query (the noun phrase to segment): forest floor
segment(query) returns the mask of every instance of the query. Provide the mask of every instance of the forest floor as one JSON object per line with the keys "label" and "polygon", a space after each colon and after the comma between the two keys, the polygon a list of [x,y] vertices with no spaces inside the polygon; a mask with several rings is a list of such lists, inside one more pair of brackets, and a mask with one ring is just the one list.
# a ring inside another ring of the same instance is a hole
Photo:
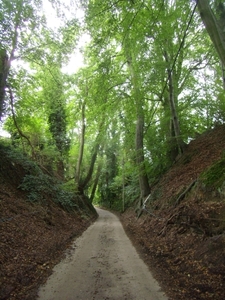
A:
{"label": "forest floor", "polygon": [[[186,151],[152,189],[152,197],[147,204],[146,209],[139,218],[136,217],[135,208],[129,208],[120,218],[127,233],[141,255],[168,296],[170,300],[205,300],[209,299],[220,300],[225,298],[225,212],[224,189],[208,189],[198,183],[200,174],[223,156],[225,148],[225,126],[219,126],[213,130],[205,133],[189,144]],[[84,231],[94,220],[96,216],[89,216],[80,212],[71,214],[64,211],[50,201],[44,206],[25,201],[25,194],[17,189],[23,175],[23,170],[0,157],[0,299],[21,300],[32,300],[36,297],[38,286],[44,283],[52,271],[53,266],[63,258],[64,251],[72,245],[72,241]],[[194,183],[194,185],[187,193],[183,192]],[[184,197],[178,197],[184,193]]]}
{"label": "forest floor", "polygon": [[[224,183],[220,189],[208,188],[198,183],[200,174],[221,158],[224,157],[225,143],[225,126],[220,126],[207,132],[191,142],[183,155],[152,189],[153,200],[147,203],[146,209],[138,219],[134,208],[128,209],[120,218],[128,235],[146,263],[153,272],[154,276],[160,282],[170,300],[206,300],[210,299],[217,300],[225,299],[225,202]],[[193,185],[192,189],[177,201],[182,192]],[[224,176],[225,168],[223,169],[220,177]]]}
{"label": "forest floor", "polygon": [[23,300],[35,300],[38,288],[42,284],[43,284],[51,273],[54,265],[60,261],[64,255],[65,249],[69,247],[74,239],[82,234],[97,216],[87,210],[81,209],[77,212],[69,213],[62,209],[49,199],[45,204],[32,203],[27,201],[27,195],[17,188],[25,174],[24,170],[21,166],[11,162],[0,154],[0,299]]}

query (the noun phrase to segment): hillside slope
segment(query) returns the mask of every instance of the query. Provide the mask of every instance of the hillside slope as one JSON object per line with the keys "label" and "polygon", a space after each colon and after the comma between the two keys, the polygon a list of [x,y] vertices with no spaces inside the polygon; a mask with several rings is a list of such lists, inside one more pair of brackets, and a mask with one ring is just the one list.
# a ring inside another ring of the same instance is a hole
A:
{"label": "hillside slope", "polygon": [[[221,300],[225,298],[225,235],[225,161],[224,157],[225,143],[225,126],[220,126],[205,133],[189,144],[186,151],[152,189],[152,193],[140,218],[136,217],[135,207],[127,210],[121,217],[125,229],[144,259],[151,269],[171,300],[184,299],[184,300],[207,299]],[[38,286],[45,281],[53,266],[61,259],[63,252],[71,243],[72,239],[82,233],[96,217],[86,200],[77,198],[77,204],[80,208],[71,213],[61,209],[50,197],[42,204],[27,202],[27,193],[17,188],[26,172],[22,165],[6,158],[0,150],[0,294],[0,299],[24,299],[31,300],[35,299]]]}
{"label": "hillside slope", "polygon": [[23,165],[12,158],[8,158],[3,147],[0,147],[0,251],[0,299],[24,299],[35,299],[37,290],[40,284],[44,282],[51,272],[52,268],[62,257],[64,251],[71,243],[73,239],[78,236],[96,219],[97,215],[84,198],[77,197],[74,201],[77,209],[72,212],[68,212],[55,203],[50,195],[46,194],[45,199],[39,202],[27,202],[27,193],[18,188],[27,172]]}
{"label": "hillside slope", "polygon": [[203,299],[211,299],[218,300],[225,299],[225,221],[225,161],[224,157],[225,143],[225,126],[220,126],[205,133],[189,144],[187,150],[152,189],[152,193],[140,218],[136,217],[135,208],[128,209],[121,217],[125,229],[133,242],[141,252],[144,259],[154,271],[156,277],[161,283],[171,300],[182,299],[186,300]]}

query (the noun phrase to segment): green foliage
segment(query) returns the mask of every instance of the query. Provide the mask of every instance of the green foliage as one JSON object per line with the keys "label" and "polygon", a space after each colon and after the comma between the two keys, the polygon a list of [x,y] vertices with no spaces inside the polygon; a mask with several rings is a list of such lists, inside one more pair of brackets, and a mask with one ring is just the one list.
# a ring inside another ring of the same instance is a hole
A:
{"label": "green foliage", "polygon": [[0,148],[2,148],[6,150],[4,151],[8,151],[5,149],[9,149],[7,150],[11,149],[11,141],[8,137],[4,137],[0,136]]}
{"label": "green foliage", "polygon": [[63,191],[67,192],[71,192],[75,194],[78,192],[77,189],[77,187],[75,183],[74,179],[70,179],[72,180],[68,180],[68,181],[61,184],[61,187]]}
{"label": "green foliage", "polygon": [[14,148],[10,145],[6,153],[7,157],[13,162],[18,164],[22,166],[25,171],[28,172],[34,176],[39,175],[41,172],[41,170],[37,164],[33,161],[25,154],[18,148]]}
{"label": "green foliage", "polygon": [[19,187],[21,189],[28,192],[28,200],[32,202],[46,203],[47,200],[52,200],[56,203],[61,205],[65,209],[69,211],[78,207],[75,200],[75,195],[73,191],[67,190],[64,189],[64,186],[51,176],[41,173],[35,176],[33,175],[26,175],[23,180]]}
{"label": "green foliage", "polygon": [[54,198],[54,200],[55,202],[60,204],[62,207],[68,211],[74,210],[75,209],[79,209],[78,205],[76,202],[76,197],[74,193],[70,191],[67,191],[63,190],[61,186],[58,186],[57,191],[56,189],[56,194]]}
{"label": "green foliage", "polygon": [[222,124],[225,123],[225,92],[223,89],[223,91],[219,93],[218,98],[218,109],[216,113],[215,114],[216,123],[218,124]]}
{"label": "green foliage", "polygon": [[55,188],[54,188],[56,183],[52,181],[54,181],[51,177],[42,173],[39,174],[35,176],[33,175],[26,175],[23,180],[23,181],[19,186],[18,188],[28,192],[28,200],[32,202],[43,202],[43,200],[46,200],[46,196],[48,197],[53,196],[53,192],[55,192]]}
{"label": "green foliage", "polygon": [[223,158],[217,162],[210,167],[210,168],[200,175],[200,180],[206,187],[219,189],[220,188],[225,184],[225,158]]}
{"label": "green foliage", "polygon": [[66,122],[66,118],[65,107],[61,106],[61,107],[56,108],[50,113],[49,118],[49,126],[50,132],[51,132],[55,142],[57,148],[61,154],[66,153],[69,149],[69,141],[67,137],[66,136],[66,127],[67,123]]}
{"label": "green foliage", "polygon": [[[80,177],[83,181],[89,172],[94,150],[97,149],[95,160],[101,160],[103,165],[96,193],[96,199],[111,208],[122,209],[122,195],[125,194],[125,206],[129,206],[139,195],[138,184],[138,169],[135,163],[135,130],[138,111],[143,113],[144,145],[145,165],[150,184],[154,183],[173,162],[171,153],[174,145],[174,137],[171,108],[169,102],[168,69],[173,69],[172,75],[175,108],[179,119],[182,140],[187,143],[198,134],[218,123],[223,123],[225,119],[224,92],[221,87],[220,70],[208,37],[196,13],[188,26],[194,3],[186,1],[158,1],[154,0],[140,1],[85,1],[85,27],[91,36],[91,43],[84,51],[86,66],[73,76],[63,74],[61,70],[76,46],[80,28],[76,18],[65,19],[55,30],[47,28],[45,19],[40,12],[36,12],[42,2],[29,0],[9,1],[4,0],[0,9],[1,22],[0,27],[0,49],[11,55],[13,48],[22,61],[15,70],[10,72],[9,82],[12,87],[14,96],[15,119],[20,129],[30,140],[34,153],[29,148],[27,141],[19,136],[12,117],[8,117],[4,127],[11,133],[14,145],[18,149],[9,153],[12,160],[19,162],[29,172],[20,187],[29,192],[29,201],[45,201],[50,195],[54,201],[68,207],[74,207],[73,196],[79,188],[74,184],[74,180],[61,184],[42,172],[34,162],[28,161],[27,156],[31,156],[52,174],[66,171],[65,177],[74,177],[81,141],[82,119],[85,124],[85,134]],[[93,175],[86,187],[85,194],[90,194],[97,171],[93,166]],[[128,62],[131,57],[135,75],[132,80]],[[83,117],[81,110],[85,102],[85,113]],[[60,13],[59,2],[55,2]],[[21,148],[27,155],[21,155]],[[206,181],[212,179],[208,174]],[[138,95],[138,103],[134,98]],[[15,46],[16,37],[19,37]]]}
{"label": "green foliage", "polygon": [[20,43],[18,43],[18,47],[19,55],[27,46],[30,42],[32,36],[36,31],[41,23],[44,23],[40,12],[41,4],[42,0],[31,1],[33,0],[14,0],[10,1],[6,0],[1,0],[0,15],[1,19],[0,26],[0,34],[1,38],[0,41],[0,45],[10,53],[12,49],[13,43],[17,42],[15,39],[16,29],[19,36],[20,34]]}
{"label": "green foliage", "polygon": [[[26,174],[18,188],[27,192],[28,201],[46,204],[48,200],[49,201],[53,201],[61,206],[65,209],[69,211],[77,208],[76,194],[76,190],[72,183],[73,182],[63,183],[61,182],[54,177],[44,173],[40,167],[26,155],[22,153],[20,149],[12,147],[8,139],[1,139],[0,149],[4,154],[8,161],[14,166],[18,166],[20,171],[24,170]],[[19,172],[18,175],[20,175],[24,172]]]}

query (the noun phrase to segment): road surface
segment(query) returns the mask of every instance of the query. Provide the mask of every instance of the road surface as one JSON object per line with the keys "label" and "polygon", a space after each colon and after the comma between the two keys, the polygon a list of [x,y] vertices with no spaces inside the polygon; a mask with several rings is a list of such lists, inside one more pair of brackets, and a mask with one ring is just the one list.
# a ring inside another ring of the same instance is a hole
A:
{"label": "road surface", "polygon": [[97,209],[99,216],[98,220],[87,229],[80,238],[76,239],[73,246],[74,250],[62,261],[54,268],[53,273],[49,278],[45,285],[39,289],[39,300],[135,300],[164,300],[168,299],[165,295],[145,264],[140,258],[125,232],[118,218],[113,214],[105,210]]}

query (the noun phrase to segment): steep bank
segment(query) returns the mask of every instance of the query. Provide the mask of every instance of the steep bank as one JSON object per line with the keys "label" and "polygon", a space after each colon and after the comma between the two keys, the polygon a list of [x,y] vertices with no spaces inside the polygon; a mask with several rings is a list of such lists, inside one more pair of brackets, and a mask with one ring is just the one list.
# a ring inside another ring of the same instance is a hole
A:
{"label": "steep bank", "polygon": [[78,197],[73,199],[74,203],[74,210],[69,212],[53,201],[53,197],[44,190],[46,196],[40,201],[32,202],[28,200],[27,193],[18,188],[27,172],[27,169],[16,159],[7,157],[4,146],[0,150],[0,256],[0,299],[31,299],[35,299],[38,286],[45,281],[51,272],[52,268],[62,257],[64,251],[71,243],[74,238],[78,236],[96,219],[97,215],[85,198]]}
{"label": "steep bank", "polygon": [[127,210],[121,217],[125,230],[142,253],[143,257],[154,271],[156,277],[164,287],[169,297],[174,300],[181,299],[189,300],[198,299],[209,299],[220,300],[225,298],[225,235],[225,165],[224,161],[225,139],[225,126],[220,126],[205,133],[190,143],[186,151],[173,166],[152,189],[152,193],[140,218],[136,218],[135,207]]}

